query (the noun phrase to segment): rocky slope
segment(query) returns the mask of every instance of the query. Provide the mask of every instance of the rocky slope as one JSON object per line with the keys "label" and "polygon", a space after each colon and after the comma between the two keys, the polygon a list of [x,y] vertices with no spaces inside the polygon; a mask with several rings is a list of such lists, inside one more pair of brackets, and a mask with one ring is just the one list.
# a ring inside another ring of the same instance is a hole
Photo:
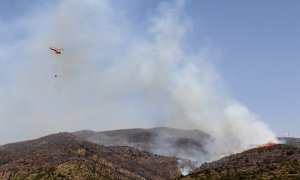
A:
{"label": "rocky slope", "polygon": [[232,155],[210,163],[206,163],[201,166],[193,171],[192,173],[185,177],[180,178],[183,179],[300,179],[300,149],[292,146],[282,144],[278,144],[273,146],[253,149],[240,153]]}
{"label": "rocky slope", "polygon": [[69,133],[58,133],[34,140],[16,143],[8,144],[0,146],[0,179],[174,179],[180,175],[177,165],[178,159],[156,155],[130,147],[121,146],[107,147],[89,142],[83,140]]}

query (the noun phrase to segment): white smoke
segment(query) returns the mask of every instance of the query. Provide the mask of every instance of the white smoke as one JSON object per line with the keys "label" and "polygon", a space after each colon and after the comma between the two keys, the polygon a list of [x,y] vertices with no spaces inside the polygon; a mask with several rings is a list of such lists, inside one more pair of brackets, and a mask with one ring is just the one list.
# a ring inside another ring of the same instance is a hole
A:
{"label": "white smoke", "polygon": [[[0,108],[1,135],[0,143],[37,137],[49,133],[60,131],[73,131],[83,129],[101,130],[140,127],[167,126],[182,128],[197,128],[215,137],[217,141],[207,146],[211,161],[219,156],[246,149],[249,145],[265,143],[271,140],[275,141],[275,136],[270,129],[243,105],[233,98],[227,91],[220,76],[215,69],[211,61],[206,47],[195,47],[195,53],[187,52],[184,46],[192,20],[184,16],[184,1],[177,0],[172,3],[163,3],[159,4],[155,14],[145,21],[147,31],[136,28],[136,24],[127,17],[125,11],[120,11],[112,1],[80,0],[59,1],[55,4],[44,6],[31,15],[12,23],[1,24],[1,34],[9,33],[13,35],[21,31],[25,34],[23,38],[13,39],[11,44],[1,43],[0,61],[1,65]],[[56,55],[48,50],[49,46],[55,46],[59,48],[65,48],[62,55]],[[56,73],[59,78],[53,78]]]}

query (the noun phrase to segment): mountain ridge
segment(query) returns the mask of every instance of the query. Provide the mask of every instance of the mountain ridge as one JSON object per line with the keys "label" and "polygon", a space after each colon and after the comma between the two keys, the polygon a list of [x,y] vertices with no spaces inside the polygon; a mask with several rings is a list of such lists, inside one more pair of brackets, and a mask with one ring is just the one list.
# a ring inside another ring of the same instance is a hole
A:
{"label": "mountain ridge", "polygon": [[153,128],[145,129],[140,128],[130,129],[125,129],[106,131],[100,131],[98,132],[87,130],[73,132],[73,134],[81,138],[91,142],[107,146],[114,146],[118,145],[135,147],[141,150],[147,151],[152,153],[170,157],[173,156],[193,161],[201,158],[205,158],[207,154],[206,144],[212,141],[212,137],[204,132],[196,129],[192,130],[186,130],[164,127],[157,127]]}
{"label": "mountain ridge", "polygon": [[[144,129],[140,128],[115,130],[99,132],[88,130],[77,131],[72,133],[64,132],[52,134],[31,140],[6,144],[0,146],[0,179],[114,179],[213,179],[264,178],[268,179],[273,178],[300,178],[300,151],[299,146],[300,142],[300,138],[282,137],[278,138],[280,142],[286,144],[278,144],[267,147],[263,147],[250,149],[243,152],[224,157],[216,161],[203,164],[199,167],[189,160],[180,158],[178,152],[186,151],[188,153],[190,149],[197,150],[197,155],[205,155],[207,149],[202,149],[209,140],[214,140],[207,134],[198,130],[185,130],[163,127]],[[156,147],[163,148],[167,151],[171,148],[176,148],[170,156],[164,156],[151,152],[151,148]],[[112,144],[110,146],[100,145],[101,139]],[[186,176],[180,175],[182,173],[186,174],[192,170],[192,172]],[[99,140],[97,144],[90,141],[92,140]]]}
{"label": "mountain ridge", "polygon": [[180,175],[177,165],[178,158],[172,157],[165,157],[153,154],[130,147],[119,146],[111,147],[107,147],[82,140],[70,133],[63,132],[46,136],[37,139],[15,143],[8,144],[0,146],[0,179],[32,179],[36,178],[73,179],[81,179],[92,178],[96,179],[104,177],[115,179],[164,179],[162,178],[172,179]]}

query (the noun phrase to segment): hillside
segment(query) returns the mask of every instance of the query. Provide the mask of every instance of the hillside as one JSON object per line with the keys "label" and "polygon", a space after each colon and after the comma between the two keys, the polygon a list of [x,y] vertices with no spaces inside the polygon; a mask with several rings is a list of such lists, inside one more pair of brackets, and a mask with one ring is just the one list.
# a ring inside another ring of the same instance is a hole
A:
{"label": "hillside", "polygon": [[258,179],[272,179],[270,178],[279,179],[300,179],[300,149],[292,146],[282,144],[278,144],[273,146],[253,149],[240,153],[232,155],[210,163],[206,163],[201,166],[193,171],[192,173],[185,177],[180,178],[182,179]]}
{"label": "hillside", "polygon": [[92,142],[106,146],[129,146],[160,155],[172,157],[172,156],[192,160],[202,159],[206,157],[206,150],[204,147],[207,142],[211,141],[211,137],[207,134],[199,130],[184,130],[171,128],[161,127],[146,129],[128,129],[108,131],[98,132],[91,131],[87,130],[74,132],[73,134],[88,141]]}
{"label": "hillside", "polygon": [[[72,133],[60,133],[50,135],[33,140],[8,144],[0,146],[0,179],[94,179],[175,179],[179,178],[184,179],[245,179],[258,178],[269,179],[273,178],[282,179],[291,179],[300,178],[300,158],[299,139],[295,138],[280,138],[280,141],[284,142],[289,145],[280,144],[267,147],[251,149],[237,154],[231,155],[210,163],[205,163],[201,166],[195,169],[188,176],[181,176],[179,170],[185,168],[191,169],[195,168],[190,161],[179,159],[180,156],[188,156],[205,155],[204,145],[211,137],[203,132],[196,130],[183,130],[168,128],[154,128],[150,129],[129,129],[99,132],[89,131],[80,131]],[[169,157],[153,154],[153,152],[169,155]]]}
{"label": "hillside", "polygon": [[42,178],[53,179],[163,179],[161,178],[171,179],[178,177],[180,173],[177,167],[178,158],[163,157],[139,150],[135,148],[122,146],[110,147],[99,145],[85,141],[69,133],[58,133],[34,140],[8,144],[0,146],[0,179],[44,179]]}

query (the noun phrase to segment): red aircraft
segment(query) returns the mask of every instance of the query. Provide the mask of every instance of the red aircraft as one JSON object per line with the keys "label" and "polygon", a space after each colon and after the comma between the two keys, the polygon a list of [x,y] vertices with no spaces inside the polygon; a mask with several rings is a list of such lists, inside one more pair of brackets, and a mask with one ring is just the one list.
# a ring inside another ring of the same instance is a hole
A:
{"label": "red aircraft", "polygon": [[52,47],[50,47],[50,50],[54,51],[56,54],[61,54],[63,52],[61,51],[65,49],[60,49]]}

